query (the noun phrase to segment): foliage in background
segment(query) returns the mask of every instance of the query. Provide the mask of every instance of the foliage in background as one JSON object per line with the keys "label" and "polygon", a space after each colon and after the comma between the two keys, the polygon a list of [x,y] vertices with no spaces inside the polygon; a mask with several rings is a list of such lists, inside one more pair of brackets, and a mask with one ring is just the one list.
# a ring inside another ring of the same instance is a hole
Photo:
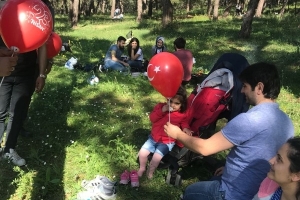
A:
{"label": "foliage in background", "polygon": [[[13,166],[4,161],[0,161],[0,199],[9,199],[13,200],[26,199],[36,200],[75,199],[77,192],[81,191],[80,183],[84,179],[92,179],[98,174],[107,176],[113,180],[118,180],[121,173],[126,169],[130,170],[137,169],[136,157],[139,149],[148,136],[151,127],[148,116],[156,102],[165,101],[163,97],[152,88],[146,77],[133,78],[129,76],[113,72],[107,73],[95,73],[100,79],[100,83],[94,86],[88,85],[87,78],[92,74],[76,70],[70,71],[63,67],[66,61],[74,55],[81,64],[96,63],[104,56],[109,46],[114,43],[119,35],[125,36],[131,29],[135,37],[139,38],[146,58],[150,60],[150,50],[155,41],[156,36],[161,35],[165,37],[168,48],[172,52],[173,42],[179,35],[187,38],[187,48],[193,51],[196,62],[194,69],[195,73],[201,70],[208,72],[219,57],[226,52],[235,52],[244,55],[250,63],[261,61],[273,62],[278,66],[282,79],[282,91],[278,100],[280,106],[293,120],[298,136],[300,129],[299,83],[300,67],[300,56],[297,52],[297,46],[293,41],[299,40],[299,28],[300,22],[298,18],[288,17],[281,19],[274,17],[263,18],[255,20],[253,25],[254,29],[251,39],[247,40],[236,39],[242,19],[235,18],[212,22],[207,17],[201,16],[175,21],[171,26],[162,30],[159,22],[149,19],[138,25],[135,22],[135,16],[128,16],[124,22],[113,22],[105,16],[99,15],[82,20],[76,29],[68,28],[66,16],[57,16],[55,31],[61,35],[64,42],[71,42],[73,53],[61,54],[55,58],[55,64],[53,70],[48,78],[46,87],[42,93],[34,95],[30,109],[27,127],[33,134],[31,138],[19,137],[17,150],[21,156],[25,158],[28,164],[21,168]],[[141,185],[140,189],[134,189],[129,186],[118,186],[118,200],[131,200],[176,199],[187,185],[198,180],[205,180],[212,174],[212,168],[200,160],[183,169],[183,185],[180,187],[168,186],[164,180],[167,170],[158,170],[153,180],[141,179]],[[218,157],[224,157],[227,152],[222,152]],[[193,85],[188,85],[189,92],[193,89]],[[218,124],[218,130],[224,124]]]}

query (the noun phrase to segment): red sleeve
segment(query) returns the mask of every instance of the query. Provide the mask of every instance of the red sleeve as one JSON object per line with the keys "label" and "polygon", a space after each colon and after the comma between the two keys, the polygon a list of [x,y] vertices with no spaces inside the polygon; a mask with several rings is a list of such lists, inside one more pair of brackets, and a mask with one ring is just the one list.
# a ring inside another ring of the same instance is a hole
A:
{"label": "red sleeve", "polygon": [[182,129],[186,128],[190,129],[188,118],[186,114],[185,115],[181,123],[181,127]]}
{"label": "red sleeve", "polygon": [[167,104],[163,103],[160,103],[158,104],[154,107],[154,108],[152,112],[151,112],[149,117],[151,122],[154,123],[161,119],[162,118],[168,113],[166,112],[162,112],[162,107]]}

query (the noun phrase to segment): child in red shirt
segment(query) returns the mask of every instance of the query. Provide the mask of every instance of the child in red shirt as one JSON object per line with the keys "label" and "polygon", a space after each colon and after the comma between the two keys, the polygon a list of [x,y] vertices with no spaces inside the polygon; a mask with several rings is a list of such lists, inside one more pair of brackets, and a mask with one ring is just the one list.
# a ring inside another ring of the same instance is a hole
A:
{"label": "child in red shirt", "polygon": [[170,151],[171,151],[175,144],[175,140],[167,135],[164,131],[164,125],[170,120],[171,123],[174,124],[183,129],[183,131],[190,135],[192,134],[189,128],[188,120],[186,115],[187,103],[187,95],[185,89],[182,87],[180,87],[175,96],[170,99],[170,103],[158,103],[154,108],[150,115],[150,120],[152,123],[152,129],[148,139],[141,148],[138,155],[139,159],[140,167],[137,173],[140,178],[146,170],[146,166],[148,159],[148,155],[153,152],[153,156],[150,162],[147,176],[151,179],[155,170],[158,166],[163,156],[164,156]]}

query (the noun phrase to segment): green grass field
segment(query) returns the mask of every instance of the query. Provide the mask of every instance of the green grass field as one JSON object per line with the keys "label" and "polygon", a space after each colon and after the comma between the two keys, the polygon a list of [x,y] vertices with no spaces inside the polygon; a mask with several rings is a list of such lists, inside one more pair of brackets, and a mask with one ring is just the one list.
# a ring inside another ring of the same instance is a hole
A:
{"label": "green grass field", "polygon": [[[139,168],[136,162],[137,152],[149,134],[150,126],[148,116],[155,104],[165,100],[162,96],[152,88],[147,78],[142,76],[137,78],[113,72],[96,74],[100,79],[100,84],[93,86],[87,84],[87,78],[92,74],[76,70],[71,71],[63,67],[65,62],[74,55],[81,64],[95,63],[105,54],[109,46],[121,35],[125,36],[129,31],[133,30],[133,35],[139,39],[146,58],[150,59],[150,51],[157,35],[163,35],[171,52],[173,42],[178,35],[187,39],[187,49],[191,49],[196,59],[194,72],[201,70],[208,72],[218,57],[227,52],[235,52],[244,55],[248,60],[250,64],[260,61],[274,62],[278,67],[282,78],[282,89],[278,102],[281,108],[292,118],[298,136],[300,129],[299,85],[300,67],[300,56],[293,41],[299,41],[300,19],[289,17],[282,19],[274,17],[263,18],[254,20],[251,40],[242,40],[237,37],[242,21],[238,18],[226,19],[213,22],[202,16],[196,16],[192,18],[175,21],[169,28],[162,30],[158,21],[150,20],[144,20],[140,25],[136,24],[133,17],[128,17],[122,22],[113,22],[105,16],[95,16],[91,18],[82,20],[77,28],[69,29],[66,17],[58,16],[56,20],[55,32],[59,34],[64,42],[71,41],[73,53],[59,54],[55,59],[53,69],[47,80],[46,86],[41,94],[34,94],[31,105],[26,128],[32,132],[31,138],[19,137],[17,152],[28,161],[25,167],[16,167],[5,161],[0,161],[0,200],[4,199],[49,200],[76,199],[76,194],[82,190],[80,184],[83,179],[92,180],[97,174],[104,175],[119,182],[119,176],[125,169],[130,170]],[[210,176],[211,170],[201,160],[183,169],[183,183],[181,187],[170,186],[165,183],[166,170],[158,170],[153,180],[140,179],[140,188],[136,189],[126,186],[118,186],[117,200],[144,200],[163,199],[170,200],[177,199],[187,185],[200,179],[204,180]],[[188,91],[192,91],[193,85],[188,85]],[[225,152],[218,156],[224,156]],[[218,128],[224,124],[220,123]]]}

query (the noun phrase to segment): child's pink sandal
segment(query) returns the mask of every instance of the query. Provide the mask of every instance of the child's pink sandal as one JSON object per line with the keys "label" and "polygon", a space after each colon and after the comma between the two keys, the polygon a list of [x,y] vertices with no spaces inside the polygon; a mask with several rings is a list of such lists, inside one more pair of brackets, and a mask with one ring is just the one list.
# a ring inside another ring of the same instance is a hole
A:
{"label": "child's pink sandal", "polygon": [[129,173],[126,169],[121,175],[120,185],[121,184],[128,184],[130,180],[130,171]]}
{"label": "child's pink sandal", "polygon": [[137,172],[138,171],[133,170],[132,172],[131,170],[130,176],[131,186],[134,187],[139,187],[139,178]]}

